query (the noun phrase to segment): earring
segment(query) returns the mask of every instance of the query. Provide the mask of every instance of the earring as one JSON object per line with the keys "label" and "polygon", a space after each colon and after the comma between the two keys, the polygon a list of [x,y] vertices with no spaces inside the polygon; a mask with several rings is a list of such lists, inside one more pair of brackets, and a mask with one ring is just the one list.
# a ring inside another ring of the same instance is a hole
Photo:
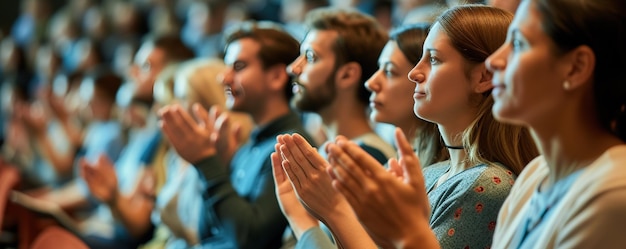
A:
{"label": "earring", "polygon": [[565,90],[569,90],[571,86],[571,83],[567,80],[566,79],[563,83],[563,89]]}

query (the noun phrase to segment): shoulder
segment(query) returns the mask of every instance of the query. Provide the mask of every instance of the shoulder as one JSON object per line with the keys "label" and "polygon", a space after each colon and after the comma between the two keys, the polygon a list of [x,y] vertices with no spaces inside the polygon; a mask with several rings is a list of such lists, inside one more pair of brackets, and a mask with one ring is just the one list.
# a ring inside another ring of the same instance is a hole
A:
{"label": "shoulder", "polygon": [[480,165],[467,170],[459,174],[459,178],[466,182],[465,185],[469,186],[466,190],[465,196],[474,199],[484,199],[487,201],[491,200],[499,202],[503,202],[508,195],[515,181],[515,176],[509,168],[496,164],[483,164],[485,165]]}
{"label": "shoulder", "polygon": [[395,157],[396,153],[395,148],[382,139],[382,138],[375,133],[371,132],[373,133],[368,133],[359,137],[353,140],[357,143],[365,150],[369,153],[374,156],[381,161],[379,158],[384,159],[381,163],[385,163],[388,158]]}
{"label": "shoulder", "polygon": [[626,145],[612,147],[608,150],[584,171],[581,176],[581,183],[589,189],[600,192],[605,190],[609,190],[613,188],[621,188],[626,187],[626,162]]}
{"label": "shoulder", "polygon": [[588,210],[592,207],[596,209],[607,209],[602,212],[607,212],[617,207],[623,214],[626,209],[626,198],[621,200],[615,196],[624,196],[626,192],[626,156],[626,145],[612,147],[582,172],[580,176],[574,183],[566,196],[562,197],[572,204],[570,210],[579,210],[576,212],[584,212]]}
{"label": "shoulder", "polygon": [[[623,232],[626,228],[626,186],[619,188],[614,188],[596,195],[593,200],[578,208],[567,205],[562,208],[573,210],[570,212],[559,212],[555,218],[559,222],[564,222],[563,226],[559,226],[556,230],[557,247],[567,247],[586,248],[622,248],[626,242],[626,237],[623,236]],[[566,214],[565,217],[560,215]]]}

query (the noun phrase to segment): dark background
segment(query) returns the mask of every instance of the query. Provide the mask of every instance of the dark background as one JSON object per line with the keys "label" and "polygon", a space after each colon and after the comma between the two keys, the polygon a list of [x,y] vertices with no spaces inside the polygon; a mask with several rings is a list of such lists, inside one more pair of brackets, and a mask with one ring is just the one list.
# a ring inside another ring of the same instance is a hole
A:
{"label": "dark background", "polygon": [[[23,0],[0,0],[0,32],[3,36],[7,36],[10,32],[11,26],[19,14],[20,12],[20,6]],[[64,0],[48,0],[52,8],[52,13],[62,6],[68,1]]]}

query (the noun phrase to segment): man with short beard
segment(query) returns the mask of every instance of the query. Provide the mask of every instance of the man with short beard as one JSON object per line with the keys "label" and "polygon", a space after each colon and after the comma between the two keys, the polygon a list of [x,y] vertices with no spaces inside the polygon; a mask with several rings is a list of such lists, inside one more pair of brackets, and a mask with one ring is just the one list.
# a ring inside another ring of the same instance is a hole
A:
{"label": "man with short beard", "polygon": [[[318,113],[322,120],[328,140],[332,141],[339,135],[354,141],[381,163],[386,163],[387,159],[395,156],[395,150],[375,133],[370,123],[367,110],[370,93],[365,87],[365,82],[378,68],[378,57],[388,39],[386,31],[371,17],[356,11],[327,8],[320,8],[307,13],[306,23],[309,29],[300,47],[300,55],[287,69],[294,77],[294,96],[292,103],[299,111]],[[278,193],[281,204],[296,238],[316,236],[320,234],[319,224],[314,214],[306,212],[301,204],[289,201],[295,199],[282,193]],[[289,175],[290,180],[299,199],[303,199],[299,187],[310,184],[316,188],[331,188],[311,178],[303,179]],[[324,167],[317,167],[309,172],[325,178]],[[325,146],[321,146],[318,152],[326,159]],[[298,243],[297,247],[306,247],[306,243]],[[324,200],[314,200],[320,203]]]}

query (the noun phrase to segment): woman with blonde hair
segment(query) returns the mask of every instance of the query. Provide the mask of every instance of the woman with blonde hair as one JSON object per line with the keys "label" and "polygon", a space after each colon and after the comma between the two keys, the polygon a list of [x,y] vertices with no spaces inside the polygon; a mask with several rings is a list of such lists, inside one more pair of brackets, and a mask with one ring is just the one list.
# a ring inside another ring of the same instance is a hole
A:
{"label": "woman with blonde hair", "polygon": [[[201,194],[206,187],[200,179],[197,170],[177,155],[174,149],[170,148],[165,156],[167,165],[166,172],[167,180],[157,197],[155,210],[152,217],[153,223],[166,225],[170,234],[164,229],[157,229],[157,237],[165,241],[165,248],[188,248],[201,243],[201,238],[207,237],[204,233],[210,232],[200,223],[203,207],[203,200]],[[166,105],[175,102],[179,102],[188,107],[197,103],[206,109],[223,108],[226,100],[222,86],[218,81],[219,76],[226,68],[225,64],[219,59],[195,59],[176,66],[168,66],[157,79],[154,90],[156,102]],[[240,142],[242,136],[247,138],[251,127],[251,122],[246,115],[238,114],[231,114],[232,121],[240,127]]]}

